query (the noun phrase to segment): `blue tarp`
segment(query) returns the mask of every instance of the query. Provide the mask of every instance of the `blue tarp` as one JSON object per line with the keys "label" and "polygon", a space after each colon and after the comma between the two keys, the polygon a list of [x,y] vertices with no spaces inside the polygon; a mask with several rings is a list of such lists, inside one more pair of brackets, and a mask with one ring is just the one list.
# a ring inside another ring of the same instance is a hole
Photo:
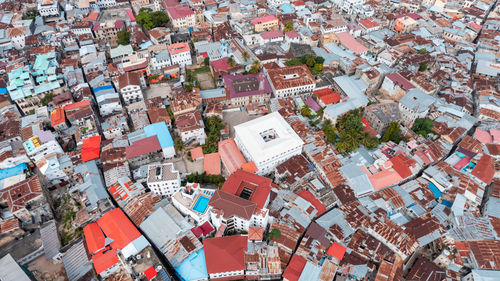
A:
{"label": "blue tarp", "polygon": [[453,204],[452,203],[452,202],[446,200],[442,200],[442,202],[441,203],[446,206],[451,208]]}

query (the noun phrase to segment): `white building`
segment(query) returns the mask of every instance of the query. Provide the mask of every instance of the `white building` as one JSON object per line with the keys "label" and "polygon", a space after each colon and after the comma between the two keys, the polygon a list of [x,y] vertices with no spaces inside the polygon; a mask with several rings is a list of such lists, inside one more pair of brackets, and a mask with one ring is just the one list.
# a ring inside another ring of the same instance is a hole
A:
{"label": "white building", "polygon": [[165,163],[167,164],[153,165],[149,165],[148,170],[147,183],[148,187],[152,192],[161,196],[166,196],[170,197],[179,189],[181,184],[180,175],[179,171],[175,170],[173,163]]}
{"label": "white building", "polygon": [[365,1],[363,0],[344,0],[342,3],[341,7],[343,11],[349,14],[353,14],[356,7],[357,8],[362,7]]}
{"label": "white building", "polygon": [[195,220],[199,226],[210,219],[210,214],[208,206],[208,202],[211,198],[215,190],[211,189],[202,188],[198,183],[192,183],[180,189],[171,196],[172,203],[183,215],[188,216]]}
{"label": "white building", "polygon": [[235,142],[244,155],[249,161],[253,161],[258,169],[257,174],[262,175],[272,172],[276,166],[282,163],[291,157],[302,152],[303,141],[301,139],[279,113],[275,112],[241,124],[234,127],[235,131]]}
{"label": "white building", "polygon": [[38,5],[37,9],[39,14],[43,17],[47,17],[58,16],[60,15],[59,5],[57,0],[38,0]]}
{"label": "white building", "polygon": [[118,86],[123,99],[126,105],[127,105],[144,100],[141,88],[140,74],[136,72],[127,72],[119,76],[118,81]]}
{"label": "white building", "polygon": [[173,44],[167,47],[170,55],[171,65],[176,65],[177,64],[181,66],[190,65],[192,64],[192,60],[191,55],[190,48],[189,44],[185,42],[184,42]]}
{"label": "white building", "polygon": [[197,111],[193,111],[186,113],[180,114],[175,117],[176,126],[182,141],[186,143],[194,140],[195,141],[201,144],[205,144],[206,134],[204,128],[203,120],[200,112],[196,110]]}
{"label": "white building", "polygon": [[30,138],[23,143],[23,146],[29,158],[36,162],[37,162],[46,156],[50,154],[62,154],[64,153],[60,145],[55,139],[54,135],[49,131],[39,131],[37,136],[34,136]]}

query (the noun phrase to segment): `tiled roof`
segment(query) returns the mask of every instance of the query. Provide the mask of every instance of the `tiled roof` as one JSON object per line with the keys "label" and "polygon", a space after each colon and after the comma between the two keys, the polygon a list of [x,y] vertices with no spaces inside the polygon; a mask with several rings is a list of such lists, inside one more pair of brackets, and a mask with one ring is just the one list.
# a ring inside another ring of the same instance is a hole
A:
{"label": "tiled roof", "polygon": [[219,210],[223,212],[222,214],[224,218],[229,218],[233,216],[237,216],[245,220],[249,220],[256,209],[256,203],[244,199],[237,196],[217,189],[208,204],[218,211]]}
{"label": "tiled roof", "polygon": [[255,174],[244,171],[240,169],[228,177],[221,190],[228,193],[238,196],[240,196],[247,190],[251,190],[251,194],[248,200],[257,204],[257,208],[261,209],[266,207],[265,204],[269,196],[271,190],[271,186],[272,180],[268,178]]}

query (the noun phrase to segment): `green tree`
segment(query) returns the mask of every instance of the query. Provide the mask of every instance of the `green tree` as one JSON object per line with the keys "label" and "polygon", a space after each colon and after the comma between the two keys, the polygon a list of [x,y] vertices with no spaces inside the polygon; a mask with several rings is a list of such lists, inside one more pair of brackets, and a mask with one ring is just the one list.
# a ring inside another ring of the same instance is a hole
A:
{"label": "green tree", "polygon": [[307,117],[309,117],[310,116],[312,112],[311,111],[311,107],[310,109],[309,105],[305,104],[306,105],[302,106],[301,111],[301,115]]}
{"label": "green tree", "polygon": [[261,66],[260,61],[257,60],[253,62],[251,68],[249,72],[250,74],[254,74],[260,72],[261,70]]}
{"label": "green tree", "polygon": [[227,61],[227,63],[230,67],[234,67],[236,64],[235,60],[231,57],[229,57]]}
{"label": "green tree", "polygon": [[284,63],[288,66],[302,65],[303,64],[300,58],[293,58],[291,59]]}
{"label": "green tree", "polygon": [[174,148],[178,151],[182,151],[184,148],[184,144],[180,138],[175,138],[174,141]]}
{"label": "green tree", "polygon": [[43,106],[47,106],[53,99],[53,93],[49,93],[45,95],[40,101],[40,102]]}
{"label": "green tree", "polygon": [[205,66],[209,66],[210,62],[210,58],[209,57],[205,57],[207,58],[204,58],[204,64]]}
{"label": "green tree", "polygon": [[29,10],[28,10],[23,14],[22,19],[25,20],[30,20],[35,19],[38,14],[37,9],[31,9]]}
{"label": "green tree", "polygon": [[289,21],[285,23],[284,26],[284,32],[287,32],[292,30],[294,26],[293,21]]}
{"label": "green tree", "polygon": [[426,68],[428,67],[426,63],[422,62],[419,66],[419,70],[417,71],[422,72],[423,72],[428,69]]}
{"label": "green tree", "polygon": [[279,239],[281,236],[281,231],[279,229],[275,228],[273,229],[269,232],[269,236],[268,234],[270,240],[277,239]]}
{"label": "green tree", "polygon": [[302,57],[302,59],[303,63],[307,65],[307,66],[311,68],[312,67],[314,66],[315,62],[315,58],[316,58],[315,56],[311,54],[308,54]]}
{"label": "green tree", "polygon": [[318,64],[323,64],[325,60],[323,57],[319,56],[318,55],[315,59],[315,63]]}
{"label": "green tree", "polygon": [[423,48],[417,51],[419,52],[416,53],[420,54],[424,54],[427,53],[427,50],[424,48]]}
{"label": "green tree", "polygon": [[247,62],[249,58],[249,54],[245,51],[242,55],[245,62]]}
{"label": "green tree", "polygon": [[136,17],[136,22],[143,28],[147,30],[153,29],[155,26],[153,20],[153,18],[150,12],[152,10],[148,9],[141,8],[138,15]]}
{"label": "green tree", "polygon": [[130,32],[124,29],[117,32],[117,43],[121,45],[128,45],[130,42]]}
{"label": "green tree", "polygon": [[193,88],[194,88],[193,84],[189,83],[185,83],[184,86],[183,84],[185,92],[192,92]]}
{"label": "green tree", "polygon": [[163,11],[155,11],[150,14],[151,16],[154,27],[167,27],[168,24],[170,19],[169,18],[167,14]]}
{"label": "green tree", "polygon": [[323,64],[316,63],[315,65],[314,63],[314,66],[311,72],[312,74],[316,75],[321,73],[323,68]]}
{"label": "green tree", "polygon": [[395,143],[399,143],[402,139],[400,127],[398,122],[394,121],[395,122],[391,122],[381,139],[382,143],[383,142],[393,141]]}
{"label": "green tree", "polygon": [[433,125],[434,121],[428,118],[420,119],[422,118],[417,118],[414,123],[412,127],[412,130],[416,133],[425,137],[432,133],[433,134],[437,134],[433,129]]}

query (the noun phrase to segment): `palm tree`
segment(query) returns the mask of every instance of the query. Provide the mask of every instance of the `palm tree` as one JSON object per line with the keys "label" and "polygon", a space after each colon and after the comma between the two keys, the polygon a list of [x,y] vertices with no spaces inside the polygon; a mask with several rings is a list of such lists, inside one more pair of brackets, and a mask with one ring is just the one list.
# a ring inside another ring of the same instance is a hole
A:
{"label": "palm tree", "polygon": [[235,60],[231,57],[229,57],[227,61],[228,65],[232,67],[234,67],[236,64]]}
{"label": "palm tree", "polygon": [[245,51],[242,55],[245,62],[248,61],[249,57],[249,54]]}

